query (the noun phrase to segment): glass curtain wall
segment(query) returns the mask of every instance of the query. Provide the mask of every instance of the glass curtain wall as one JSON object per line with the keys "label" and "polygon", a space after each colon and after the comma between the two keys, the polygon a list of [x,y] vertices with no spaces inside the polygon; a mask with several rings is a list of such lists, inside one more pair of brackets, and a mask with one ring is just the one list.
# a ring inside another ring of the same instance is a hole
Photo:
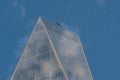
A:
{"label": "glass curtain wall", "polygon": [[93,80],[89,68],[84,52],[78,35],[75,33],[63,27],[61,24],[51,21],[41,18],[39,18],[25,47],[18,63],[11,78],[11,80]]}

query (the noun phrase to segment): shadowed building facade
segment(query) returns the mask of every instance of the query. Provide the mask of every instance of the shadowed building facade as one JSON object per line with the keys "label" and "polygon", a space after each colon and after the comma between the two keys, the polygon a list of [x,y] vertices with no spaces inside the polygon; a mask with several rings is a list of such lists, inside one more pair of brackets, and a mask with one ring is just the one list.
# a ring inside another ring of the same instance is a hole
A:
{"label": "shadowed building facade", "polygon": [[58,23],[48,20],[44,19],[40,17],[37,22],[30,36],[26,45],[20,58],[12,75],[11,80],[93,80],[85,55],[79,38],[78,34],[75,33],[65,28],[64,27],[64,26]]}

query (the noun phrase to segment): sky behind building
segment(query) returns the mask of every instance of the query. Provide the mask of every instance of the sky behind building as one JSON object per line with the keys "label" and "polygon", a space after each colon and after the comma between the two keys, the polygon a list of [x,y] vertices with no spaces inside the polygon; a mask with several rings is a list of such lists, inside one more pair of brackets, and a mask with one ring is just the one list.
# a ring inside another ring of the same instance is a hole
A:
{"label": "sky behind building", "polygon": [[88,61],[94,80],[119,80],[120,68],[119,70],[120,64],[119,65],[120,57],[119,59],[120,53],[120,46],[119,48],[120,42],[120,14],[120,8],[119,10],[120,4],[119,6],[120,1],[118,0],[58,0],[7,0],[1,0],[0,3],[0,56],[0,80],[9,80],[10,77],[13,71],[24,46],[34,26],[34,25],[38,18],[40,16],[44,17],[50,20],[59,22],[64,25],[68,28],[78,33],[79,33],[83,46],[85,52],[87,57]]}

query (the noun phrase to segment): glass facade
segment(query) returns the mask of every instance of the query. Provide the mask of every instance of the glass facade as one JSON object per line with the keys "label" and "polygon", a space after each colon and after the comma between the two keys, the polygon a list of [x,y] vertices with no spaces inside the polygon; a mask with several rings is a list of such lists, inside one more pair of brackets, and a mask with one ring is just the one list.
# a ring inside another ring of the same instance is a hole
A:
{"label": "glass facade", "polygon": [[93,80],[89,69],[87,61],[82,48],[81,43],[77,34],[70,31],[58,23],[54,22],[41,18],[39,18],[28,41],[25,47],[18,63],[15,69],[11,78],[11,80]]}

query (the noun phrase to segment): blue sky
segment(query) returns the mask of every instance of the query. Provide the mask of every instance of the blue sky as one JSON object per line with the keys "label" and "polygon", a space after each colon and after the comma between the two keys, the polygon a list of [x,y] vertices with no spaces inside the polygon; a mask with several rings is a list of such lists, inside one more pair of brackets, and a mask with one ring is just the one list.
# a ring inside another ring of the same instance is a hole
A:
{"label": "blue sky", "polygon": [[0,80],[9,80],[13,70],[14,70],[16,64],[24,46],[33,28],[33,27],[39,16],[41,16],[48,19],[59,22],[62,24],[67,25],[68,28],[78,33],[79,33],[89,64],[94,80],[120,80],[120,62],[119,64],[120,58],[119,59],[120,53],[120,4],[119,6],[120,0],[0,0]]}

